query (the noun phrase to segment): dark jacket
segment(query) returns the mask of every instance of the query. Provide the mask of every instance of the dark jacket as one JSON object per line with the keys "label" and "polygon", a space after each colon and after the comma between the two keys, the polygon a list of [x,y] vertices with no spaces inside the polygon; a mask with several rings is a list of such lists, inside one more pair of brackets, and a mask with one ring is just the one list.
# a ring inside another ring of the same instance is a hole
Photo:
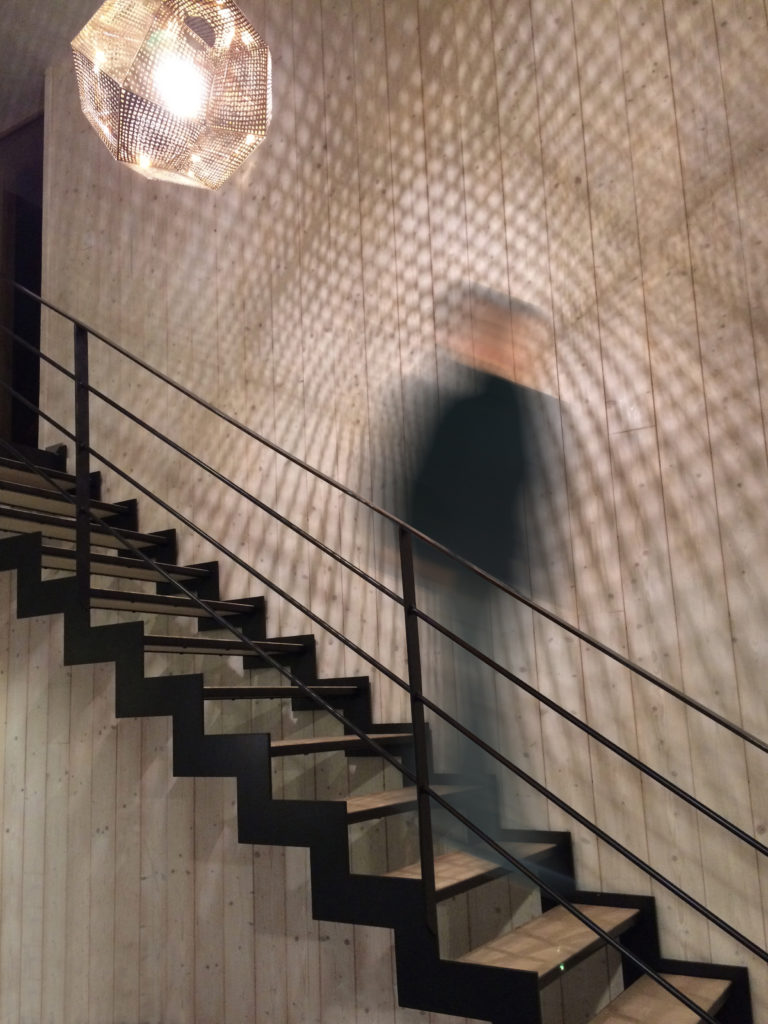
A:
{"label": "dark jacket", "polygon": [[[528,464],[524,388],[517,384],[488,374],[476,374],[477,387],[471,393],[455,399],[439,416],[427,439],[421,461],[412,481],[407,519],[415,527],[488,572],[510,582],[510,565],[519,556],[523,543],[522,501]],[[422,553],[432,557],[422,546]]]}

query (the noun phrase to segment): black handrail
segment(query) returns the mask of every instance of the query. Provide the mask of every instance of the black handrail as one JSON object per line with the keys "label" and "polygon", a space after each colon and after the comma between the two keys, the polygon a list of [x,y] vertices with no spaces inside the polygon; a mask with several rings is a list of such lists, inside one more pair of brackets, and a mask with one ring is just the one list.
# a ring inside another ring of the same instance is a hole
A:
{"label": "black handrail", "polygon": [[661,774],[553,700],[540,692],[510,670],[504,667],[419,609],[415,609],[415,613],[420,619],[496,672],[512,682],[519,688],[562,717],[570,724],[582,731],[651,779],[706,816],[737,838],[768,858],[768,847]]}
{"label": "black handrail", "polygon": [[[329,713],[346,728],[350,729],[373,750],[385,759],[417,786],[420,804],[420,821],[423,812],[430,819],[429,799],[433,799],[492,848],[512,866],[658,984],[699,1016],[707,1024],[719,1024],[716,1020],[632,951],[622,944],[508,850],[500,845],[447,801],[429,785],[424,772],[414,772],[374,741],[375,734],[366,734],[285,667],[281,665],[253,639],[245,636],[235,625],[222,617],[201,598],[168,573],[164,568],[105,521],[89,513],[91,524],[99,525],[121,540],[128,549],[194,602],[221,626],[251,648],[322,709]],[[693,909],[697,909],[747,947],[752,948],[754,944],[656,871],[526,773],[494,751],[461,725],[426,699],[416,699],[416,706],[428,706],[469,738],[476,742],[566,812],[669,889]],[[35,465],[11,444],[0,438],[0,444],[42,477],[77,509],[78,499],[70,494],[41,467]],[[426,846],[422,852],[422,881],[427,883],[431,864],[432,891],[434,892],[434,867],[431,857],[425,856],[432,848]],[[435,903],[428,909],[429,923],[436,932]],[[56,426],[71,439],[73,435],[62,426]],[[97,459],[114,468],[97,453],[92,452]],[[0,382],[0,386],[15,394],[15,390]],[[121,474],[128,482],[139,483],[125,474]],[[759,955],[768,958],[757,946],[753,948]],[[151,493],[139,485],[143,493],[152,497]],[[51,425],[56,425],[54,419],[47,417]],[[426,800],[426,812],[421,805]],[[30,408],[35,407],[25,399]]]}
{"label": "black handrail", "polygon": [[768,753],[768,743],[708,707],[562,618],[553,612],[406,523],[401,519],[252,429],[235,418],[202,398],[180,383],[88,325],[76,320],[59,307],[14,281],[14,287],[47,308],[73,323],[79,322],[90,334],[133,363],[209,412],[287,460],[398,527],[406,527],[413,536],[472,572],[477,576],[630,671],[765,753]]}
{"label": "black handrail", "polygon": [[[408,606],[406,615],[415,615],[500,673],[592,737],[605,745],[615,753],[706,815],[736,836],[767,856],[768,848],[656,772],[546,697],[540,694],[519,678],[467,643],[417,608]],[[163,501],[93,449],[88,450],[92,454],[166,510],[238,563],[262,582],[307,614],[322,628],[353,650],[403,688],[408,689],[407,684],[366,652],[356,646],[343,635],[303,606],[265,577],[254,570],[204,531]],[[218,473],[201,460],[187,452],[170,439],[128,411],[123,409],[98,390],[89,386],[88,390],[172,447],[251,500],[255,499]],[[419,693],[411,698],[414,705],[425,704],[478,745],[485,746],[477,737],[467,731]],[[313,537],[296,528],[306,538],[343,563],[347,562]],[[263,503],[256,502],[262,509],[280,520],[284,519]],[[387,588],[383,588],[391,598],[402,604],[403,600]],[[378,582],[361,571],[357,573],[376,587]],[[50,364],[71,376],[67,371],[53,360],[48,358]],[[74,440],[73,435],[60,425],[55,424],[64,434]],[[408,532],[408,527],[401,527],[401,535]],[[493,750],[493,756],[500,757],[499,752]],[[731,927],[724,923],[726,929]]]}
{"label": "black handrail", "polygon": [[[270,589],[285,599],[319,626],[354,652],[359,654],[370,664],[410,695],[415,704],[427,708],[543,795],[595,834],[656,880],[665,885],[664,878],[624,846],[582,815],[550,790],[528,775],[500,752],[484,741],[438,705],[407,683],[372,656],[359,648],[345,636],[299,601],[283,591],[270,579],[243,561],[233,552],[182,513],[174,509],[153,492],[137,481],[92,447],[89,452],[101,463],[137,488],[140,492],[207,542],[213,544],[220,552]],[[211,609],[205,601],[169,574],[140,548],[124,537],[106,521],[91,516],[91,521],[106,529],[115,537],[119,537],[131,553],[159,571],[165,579],[198,605],[223,628],[228,629],[239,640],[252,646],[255,652],[269,660],[273,668],[292,681],[296,681],[288,669],[280,665],[258,646],[258,642],[246,637],[238,628]],[[406,610],[415,617],[421,618],[480,660],[509,678],[534,697],[539,696],[543,703],[552,710],[562,713],[571,724],[583,726],[581,722],[550,699],[538,694],[526,683],[429,617],[420,612],[413,604],[407,601]],[[740,835],[740,830],[683,790],[679,790],[670,783],[674,794],[733,833],[736,837],[748,842],[762,852],[762,845],[747,834]],[[720,919],[672,883],[666,886],[676,895],[716,924]],[[76,506],[76,500],[41,468],[35,466],[19,453],[20,458],[42,476],[67,500]],[[318,697],[317,701],[340,722],[356,731],[360,739],[365,739],[365,734],[361,732],[339,712],[330,708]],[[612,751],[622,757],[626,753],[590,727],[585,727],[590,737],[608,745]],[[747,944],[752,941],[734,930],[723,920],[722,927],[730,935]],[[72,441],[74,435],[50,417],[45,418]],[[669,781],[648,768],[649,776],[663,786]],[[634,767],[643,768],[642,762],[637,764],[627,755]],[[417,782],[417,776],[407,773],[412,782]],[[400,765],[394,758],[389,757],[390,764]],[[407,593],[412,596],[413,592],[406,582]],[[768,954],[758,954],[768,961]],[[0,384],[4,388],[13,392],[6,384]],[[299,683],[306,692],[307,686]],[[8,443],[0,441],[7,448]]]}
{"label": "black handrail", "polygon": [[[379,509],[372,503],[357,495],[349,489],[309,466],[260,436],[235,420],[191,393],[184,388],[143,362],[114,343],[105,338],[96,331],[92,331],[70,317],[67,314],[31,293],[28,293],[34,298],[72,322],[75,327],[76,338],[80,337],[81,343],[84,335],[86,346],[88,333],[92,333],[101,340],[130,359],[142,366],[155,376],[181,391],[202,406],[206,407],[212,412],[229,422],[233,425],[249,434],[270,448],[281,454],[295,463],[302,466],[308,471],[317,477],[324,480],[344,493],[352,497],[368,508],[378,512],[386,518],[400,527],[401,531],[401,537],[413,535],[419,537],[436,548],[445,552],[448,556],[452,557],[458,562],[465,565],[489,582],[508,592],[511,596],[519,599],[534,610],[540,610],[542,614],[554,621],[558,621],[556,616],[554,616],[545,609],[538,609],[535,603],[518,594],[512,589],[503,584],[502,581],[498,581],[464,560],[452,555],[452,553],[443,548],[442,545],[436,544],[394,516],[384,511]],[[200,535],[207,537],[207,535],[179,513],[162,502],[162,500],[153,495],[134,480],[111,463],[88,445],[87,440],[83,441],[80,426],[82,419],[82,415],[78,419],[78,434],[80,438],[79,443],[76,439],[76,444],[78,444],[78,450],[84,452],[84,463],[87,470],[87,459],[88,455],[92,454],[106,465],[108,465],[115,470],[124,478],[130,481],[134,486],[138,486],[143,492],[155,500],[177,518],[186,523]],[[459,723],[454,720],[420,694],[416,694],[413,699],[416,705],[428,706],[434,711],[457,728],[466,736],[485,749],[494,756],[499,763],[506,763],[508,767],[522,777],[526,774],[519,770],[510,762],[506,762],[502,755],[488,747],[480,740],[466,729]],[[413,616],[413,621],[419,618],[438,629],[455,642],[459,642],[464,648],[471,651],[476,657],[478,656],[487,663],[495,667],[495,663],[478,652],[446,630],[428,616],[415,607],[415,593],[410,601],[405,602],[407,616]],[[697,1013],[704,1019],[708,1021],[715,1021],[709,1015],[705,1013],[685,996],[658,976],[653,970],[644,965],[638,960],[635,961],[639,964],[645,972],[649,974],[661,985],[666,988],[682,1002]],[[208,537],[208,539],[223,552],[228,554],[239,564],[257,578],[259,578],[267,585],[297,606],[297,608],[302,606],[293,600],[286,594],[251,567],[244,564],[235,556],[212,538]],[[670,882],[667,887],[672,887],[672,891],[681,898],[688,902],[690,906],[702,913],[715,923],[720,922],[720,919],[706,908],[699,905],[689,897]],[[353,649],[357,649],[358,653],[362,655],[369,663],[373,663],[371,658],[336,631],[326,623],[325,623],[307,609],[303,609],[315,621]],[[721,922],[732,936],[745,944],[754,952],[768,960],[768,957],[763,952],[748,939],[737,932],[724,922]],[[723,718],[720,724],[741,735],[743,739],[762,748],[766,746],[759,740],[744,733],[739,727],[734,725]],[[608,656],[615,657],[627,667],[648,679],[650,675],[639,667],[634,665],[622,656],[605,648],[604,651]],[[626,955],[628,951],[624,950],[621,946],[604,933],[588,919],[584,918],[584,922],[593,930],[600,934],[615,947],[620,950]],[[565,808],[568,806],[564,804],[544,787],[540,787],[534,780],[530,780],[533,785],[538,788],[551,799]],[[423,783],[418,787],[421,793],[422,789],[441,803],[444,803],[440,795],[431,790],[429,786]],[[605,835],[606,841],[633,859],[633,855],[609,836]],[[83,362],[82,353],[80,359],[80,366],[76,375],[78,379],[78,385],[82,388],[82,382],[83,364],[87,375],[87,361]],[[573,908],[556,893],[552,893],[559,901],[565,905],[578,917],[583,917],[577,908]],[[465,822],[474,832],[487,840],[491,846],[496,846],[493,840],[488,839],[480,830],[473,826],[471,822]],[[158,433],[157,436],[164,440],[172,446],[188,457],[195,458],[179,448],[169,439]],[[718,720],[721,716],[716,716],[714,712],[710,712],[707,708],[701,706],[700,710],[709,717]],[[121,412],[126,412],[101,393],[96,392],[97,396],[110,403]],[[602,650],[603,646],[585,635],[581,638]],[[515,863],[515,858],[510,856],[507,851],[500,848],[497,851],[507,858],[510,862]],[[580,631],[566,623],[562,623],[563,627],[578,636]],[[169,581],[182,591],[187,591],[180,582],[169,577]],[[360,732],[352,726],[354,732],[358,732],[358,735],[367,742],[371,743],[371,737]],[[685,700],[686,695],[682,694],[670,687],[668,692]],[[512,675],[505,672],[506,671],[497,666],[498,670],[505,674],[514,682],[522,682]],[[535,875],[530,875],[538,885],[546,890],[549,888],[540,881]],[[403,599],[399,598],[394,592],[389,591],[388,596],[393,597],[398,603],[403,604]],[[153,429],[131,414],[129,414],[134,421],[149,429]],[[231,624],[227,623],[226,620],[221,619],[221,624],[235,633],[239,631],[232,629]],[[326,547],[325,552],[332,555],[342,562],[346,561]],[[356,571],[365,578],[365,574],[360,570],[348,563],[346,567]],[[258,503],[260,507],[271,514],[280,515],[275,513],[262,503]],[[219,475],[220,479],[236,489],[240,490],[236,485]],[[305,539],[309,540],[318,545],[324,547],[314,538],[306,534]],[[444,805],[456,816],[460,818],[462,816],[447,804]],[[598,828],[584,819],[584,823],[595,832]],[[147,561],[151,562],[140,549],[136,549],[138,554]],[[325,702],[314,694],[310,694],[314,699],[317,698],[316,703],[324,704]],[[687,799],[689,795],[681,790],[678,795],[683,799]],[[646,867],[653,877],[656,877],[655,870],[646,865]],[[668,881],[663,876],[659,876],[657,880],[661,881],[661,885]],[[80,471],[82,467],[80,459],[78,461],[78,476],[82,475]],[[706,813],[710,810],[702,804],[699,809]],[[685,702],[693,706],[697,706],[697,702],[692,702],[686,698]],[[564,713],[564,709],[560,709],[558,705],[553,703],[554,709]],[[85,389],[93,394],[96,390],[89,388],[86,382]],[[62,367],[57,367],[70,377],[73,376]],[[396,678],[382,666],[381,667],[389,677]],[[64,432],[66,436],[72,437],[71,433],[67,431],[63,428],[59,427]],[[340,717],[330,707],[326,708],[336,717]],[[735,826],[728,829],[738,835],[741,830],[734,830]],[[520,865],[524,874],[529,874],[524,865]],[[720,823],[724,823],[724,827],[729,827],[730,823],[725,822],[724,818]],[[56,366],[55,361],[50,360],[48,357],[43,357],[49,362]],[[200,600],[189,591],[188,595],[195,598],[201,604]],[[44,417],[51,423],[55,422],[49,416]],[[644,863],[636,859],[637,866],[642,866]],[[744,833],[747,842],[751,842],[751,838]],[[216,620],[221,618],[214,613],[211,613]],[[616,748],[616,752],[624,755],[620,748]],[[644,768],[642,762],[638,762],[637,767]],[[574,816],[578,819],[580,817],[577,812],[573,811]],[[599,733],[595,733],[595,738],[601,738]],[[247,497],[253,497],[244,492],[241,492]],[[650,677],[651,682],[655,682],[655,677]],[[665,781],[662,776],[656,781]],[[380,587],[386,593],[389,589]],[[665,688],[666,686],[663,681],[659,681]],[[403,684],[401,680],[397,680],[402,686]],[[395,763],[391,757],[387,759]],[[630,959],[635,959],[630,953]],[[283,525],[292,525],[287,522]],[[37,471],[40,472],[39,468],[35,467]],[[372,581],[376,586],[377,581]],[[21,290],[26,292],[27,290],[22,288]],[[371,744],[377,748],[377,744]],[[412,561],[410,567],[412,572]],[[71,500],[71,496],[66,496]],[[398,765],[402,771],[402,766]],[[275,666],[281,670],[279,666]]]}
{"label": "black handrail", "polygon": [[[767,858],[767,846],[629,752],[600,732],[451,631],[431,617],[358,569],[357,574],[405,607],[407,615],[413,614],[515,685],[641,772]],[[329,624],[304,607],[266,577],[258,573],[176,510],[141,485],[93,449],[88,449],[92,454],[159,505],[247,571],[251,571],[261,582],[310,616],[314,622],[406,691],[409,685]],[[297,527],[296,531],[310,542],[342,563],[347,562],[317,540]],[[258,502],[259,507],[279,520],[284,518],[264,503]],[[200,468],[211,469],[203,461],[193,456],[189,456]],[[161,432],[149,428],[156,437],[164,439]],[[210,470],[219,479],[228,482],[216,470]],[[238,492],[250,497],[236,485],[230,484]],[[404,526],[400,529],[410,535],[408,528]],[[417,696],[416,701],[427,700],[421,696]],[[169,441],[176,450],[184,451]]]}
{"label": "black handrail", "polygon": [[[280,673],[306,697],[310,698],[323,710],[328,712],[346,728],[350,729],[362,740],[415,783],[416,775],[375,741],[375,734],[366,733],[332,706],[262,647],[259,641],[246,635],[233,623],[222,616],[201,597],[168,572],[164,567],[107,521],[92,514],[88,508],[88,526],[96,525],[120,540],[126,550],[162,576],[166,582],[176,588],[202,610],[223,629],[228,630],[238,641],[250,647],[253,653],[268,662],[270,667]],[[44,468],[35,464],[10,442],[0,437],[0,445],[42,478],[78,511],[79,499],[60,485]],[[128,475],[121,473],[124,479],[137,487],[146,495],[162,505],[162,501]],[[207,534],[177,512],[179,519],[205,539],[210,539]],[[48,416],[48,421],[62,431],[63,435],[73,440],[73,434]],[[91,448],[87,450],[110,468],[116,468]],[[216,545],[221,552],[236,560],[237,556],[222,545]],[[253,569],[253,574],[268,587],[276,589],[266,577],[262,578]],[[295,607],[309,615],[313,613],[299,602],[295,601]],[[17,392],[0,380],[0,387],[16,396]],[[323,628],[333,629],[317,617],[315,622]],[[406,690],[407,684],[393,677]],[[31,409],[35,408],[32,403],[26,402]]]}
{"label": "black handrail", "polygon": [[345,569],[354,574],[398,604],[403,605],[403,598],[380,581],[373,577],[280,513],[221,473],[203,460],[187,450],[165,434],[120,405],[94,386],[89,386],[90,393],[168,446],[198,467],[204,470],[237,494],[248,501],[325,554],[332,558]]}
{"label": "black handrail", "polygon": [[[117,403],[91,384],[85,390],[98,398],[205,471],[328,555],[401,606],[405,605],[407,615],[413,614],[525,692],[663,787],[767,858],[768,847],[600,732],[451,631],[415,606],[415,593],[412,604],[333,550],[224,476],[203,460],[189,452],[166,435]],[[408,685],[365,651],[357,646],[328,623],[306,609],[268,578],[259,574],[222,545],[214,538],[93,449],[87,450],[162,508],[257,578],[262,583],[311,617],[314,622],[406,691]],[[415,533],[407,525],[400,523],[400,532]],[[76,437],[57,424],[60,430],[73,441]],[[57,369],[65,369],[49,357],[48,362]]]}

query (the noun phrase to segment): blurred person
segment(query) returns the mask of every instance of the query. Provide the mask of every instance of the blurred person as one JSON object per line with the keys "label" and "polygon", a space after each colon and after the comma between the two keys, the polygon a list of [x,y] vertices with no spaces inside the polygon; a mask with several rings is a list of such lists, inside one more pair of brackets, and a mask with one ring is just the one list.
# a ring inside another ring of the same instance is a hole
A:
{"label": "blurred person", "polygon": [[[450,333],[448,352],[463,367],[464,389],[443,406],[426,436],[418,466],[410,483],[405,517],[411,525],[492,576],[525,593],[531,590],[531,560],[537,559],[526,531],[525,501],[542,460],[540,429],[545,406],[550,419],[556,400],[532,387],[548,328],[542,314],[533,306],[493,291],[472,287],[464,297],[465,313]],[[426,584],[439,621],[471,645],[493,658],[492,616],[495,588],[476,574],[418,539],[414,545],[418,577]],[[456,805],[483,831],[499,842],[500,816],[495,795],[493,759],[461,736],[457,743],[446,739],[448,727],[433,719],[434,756],[442,771],[473,787],[468,800]],[[504,749],[504,718],[496,704],[494,673],[478,659],[454,644],[458,693],[455,707],[447,707],[444,691],[436,701],[476,735],[515,760],[514,753]],[[463,831],[449,825],[445,811],[436,814],[436,833],[464,846]],[[505,817],[515,817],[515,808],[505,808]],[[488,847],[480,855],[494,856]],[[479,845],[473,835],[468,845]]]}

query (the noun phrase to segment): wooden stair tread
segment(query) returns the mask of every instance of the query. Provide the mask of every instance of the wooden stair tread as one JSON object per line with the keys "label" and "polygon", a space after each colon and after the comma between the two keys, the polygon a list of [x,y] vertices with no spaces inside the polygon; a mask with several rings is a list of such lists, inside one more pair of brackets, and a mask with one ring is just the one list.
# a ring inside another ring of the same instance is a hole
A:
{"label": "wooden stair tread", "polygon": [[[90,553],[91,574],[141,580],[165,581],[165,575],[138,559]],[[74,572],[76,565],[76,553],[72,550],[47,546],[43,546],[41,550],[42,556],[42,564],[44,568]],[[206,579],[210,574],[208,570],[194,566],[180,566],[164,563],[157,563],[167,574],[175,578],[186,580]]]}
{"label": "wooden stair tread", "polygon": [[[274,756],[286,756],[292,754],[301,754],[340,750],[356,752],[365,751],[376,754],[374,750],[363,740],[354,734],[343,734],[345,735],[318,737],[306,737],[271,741],[270,750]],[[370,739],[384,747],[401,745],[413,742],[413,735],[409,732],[369,733]]]}
{"label": "wooden stair tread", "polygon": [[[0,503],[0,530],[12,533],[35,533],[39,532],[48,537],[71,540],[75,538],[76,528],[74,519],[28,510],[16,509]],[[115,534],[103,527],[91,524],[90,529],[91,543],[97,546],[116,548],[121,549],[127,547],[126,540],[138,547],[153,547],[161,543],[159,537],[125,529],[116,529]]]}
{"label": "wooden stair tread", "polygon": [[[148,652],[159,652],[228,655],[245,655],[258,657],[259,653],[250,644],[232,639],[210,639],[205,637],[187,636],[145,635],[144,640],[144,649]],[[263,652],[275,655],[297,653],[305,650],[306,644],[298,642],[284,641],[277,639],[253,640]]]}
{"label": "wooden stair tread", "polygon": [[[212,686],[203,688],[203,700],[277,699],[311,699],[298,687],[289,685],[279,686],[245,686]],[[352,685],[326,685],[320,684],[309,686],[311,691],[326,699],[330,697],[353,696],[359,692],[359,687]]]}
{"label": "wooden stair tread", "polygon": [[[589,1024],[698,1024],[700,1017],[647,976],[643,976],[601,1011]],[[722,1004],[730,986],[729,980],[667,974],[661,975],[708,1013],[714,1014]]]}
{"label": "wooden stair tread", "polygon": [[[446,891],[470,882],[476,882],[507,872],[497,863],[466,851],[457,850],[449,853],[438,855],[434,860],[436,892],[443,895]],[[422,875],[420,861],[387,873],[387,877],[421,879]]]}
{"label": "wooden stair tread", "polygon": [[[411,810],[417,808],[417,789],[413,786],[397,789],[387,790],[343,798],[346,802],[348,818],[350,822],[370,819]],[[467,786],[457,785],[437,785],[432,787],[436,793],[445,796],[466,790]]]}
{"label": "wooden stair tread", "polygon": [[[75,515],[75,505],[70,492],[68,497],[52,487],[34,486],[25,482],[8,481],[0,477],[0,504],[47,513],[59,513],[66,517]],[[125,510],[116,505],[90,499],[89,508],[92,514],[98,517],[123,514]]]}
{"label": "wooden stair tread", "polygon": [[[457,850],[434,857],[436,892],[445,899],[458,892],[492,878],[507,874],[513,869],[511,865],[505,866],[478,853],[462,850]],[[510,852],[520,860],[530,859],[550,851],[554,848],[552,844],[530,843],[517,843],[509,845]],[[418,861],[388,873],[387,877],[422,879],[421,863]]]}
{"label": "wooden stair tread", "polygon": [[0,480],[12,483],[20,483],[27,484],[31,482],[41,488],[49,488],[53,489],[46,479],[41,475],[42,471],[49,477],[63,487],[74,489],[76,485],[76,479],[74,475],[48,466],[41,466],[39,471],[31,468],[19,461],[5,456],[0,456]]}
{"label": "wooden stair tread", "polygon": [[415,787],[404,788],[359,795],[345,798],[349,822],[365,820],[413,809],[417,807],[417,791]]}
{"label": "wooden stair tread", "polygon": [[[564,908],[558,906],[516,929],[460,957],[460,961],[504,968],[537,972],[541,986],[552,979],[559,971],[576,963],[600,947],[604,940]],[[640,912],[635,908],[588,905],[577,905],[579,910],[614,938],[632,925]]]}
{"label": "wooden stair tread", "polygon": [[[93,588],[91,592],[91,604],[93,608],[155,613],[170,615],[183,615],[209,618],[209,613],[192,599],[182,595],[169,595],[143,594],[136,592],[120,592]],[[215,612],[222,615],[248,614],[254,611],[254,605],[246,602],[233,602],[205,599],[205,603]]]}

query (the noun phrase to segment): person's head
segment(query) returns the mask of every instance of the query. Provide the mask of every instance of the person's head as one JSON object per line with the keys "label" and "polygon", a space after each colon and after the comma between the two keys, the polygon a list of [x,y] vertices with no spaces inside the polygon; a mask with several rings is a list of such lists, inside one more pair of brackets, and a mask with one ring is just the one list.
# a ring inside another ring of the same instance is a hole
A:
{"label": "person's head", "polygon": [[542,342],[546,335],[546,322],[542,313],[534,306],[512,297],[477,285],[471,285],[464,290],[460,316],[454,318],[454,325],[450,335],[450,349],[458,360],[479,370],[531,385],[534,365],[541,352]]}

